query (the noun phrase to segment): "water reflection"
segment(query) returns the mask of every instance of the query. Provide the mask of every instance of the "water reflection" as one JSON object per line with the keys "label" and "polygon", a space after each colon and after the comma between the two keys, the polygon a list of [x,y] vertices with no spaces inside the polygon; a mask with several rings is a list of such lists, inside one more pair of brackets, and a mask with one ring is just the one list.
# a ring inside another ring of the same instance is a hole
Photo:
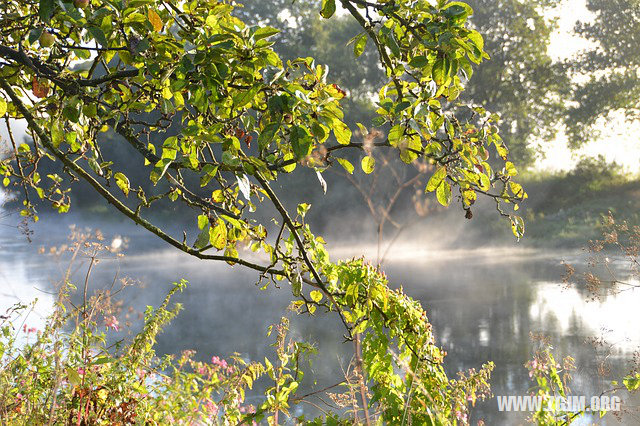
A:
{"label": "water reflection", "polygon": [[[542,332],[551,337],[560,355],[572,354],[580,367],[573,384],[574,392],[583,395],[599,394],[609,384],[595,373],[598,363],[594,349],[583,343],[586,337],[599,335],[603,329],[615,330],[610,336],[625,352],[615,353],[611,362],[614,375],[624,373],[624,362],[640,341],[640,332],[629,320],[640,299],[638,292],[627,292],[619,297],[610,297],[600,302],[585,302],[584,295],[575,290],[565,290],[559,283],[564,271],[561,253],[543,254],[526,250],[423,253],[411,249],[412,257],[401,255],[390,258],[386,270],[392,283],[402,284],[406,292],[422,301],[434,326],[438,342],[448,351],[447,366],[450,373],[480,365],[489,359],[497,364],[492,380],[493,393],[497,395],[525,395],[531,384],[523,365],[532,351],[529,332]],[[125,294],[126,307],[142,312],[146,306],[159,304],[174,280],[185,278],[192,284],[174,300],[184,303],[185,309],[159,338],[158,353],[176,353],[184,349],[196,349],[201,359],[238,352],[249,358],[260,360],[268,353],[270,340],[264,336],[267,326],[278,322],[289,301],[289,290],[270,287],[263,291],[255,288],[257,273],[241,268],[197,260],[168,248],[137,228],[122,223],[104,223],[103,230],[108,234],[130,236],[130,246],[124,259],[104,261],[94,270],[92,283],[97,287],[110,286],[115,274],[132,276],[145,284],[144,288],[130,287]],[[0,277],[3,287],[0,303],[1,310],[18,300],[28,301],[37,296],[43,300],[36,312],[42,316],[51,308],[52,298],[42,290],[52,291],[52,281],[61,276],[62,267],[51,258],[37,254],[38,246],[29,244],[12,229],[3,227],[0,231]],[[307,384],[307,389],[332,384],[342,376],[341,367],[348,363],[351,350],[334,332],[340,328],[337,318],[296,318],[292,323],[292,337],[314,341],[320,352],[312,367],[318,378],[318,384]],[[495,399],[480,404],[474,409],[472,419],[484,418],[489,425],[521,423],[524,417],[522,413],[498,413]],[[65,225],[51,228],[36,227],[35,241],[53,245],[64,241],[67,231]],[[340,254],[359,254],[353,247],[351,253]],[[135,314],[129,318],[137,324]]]}

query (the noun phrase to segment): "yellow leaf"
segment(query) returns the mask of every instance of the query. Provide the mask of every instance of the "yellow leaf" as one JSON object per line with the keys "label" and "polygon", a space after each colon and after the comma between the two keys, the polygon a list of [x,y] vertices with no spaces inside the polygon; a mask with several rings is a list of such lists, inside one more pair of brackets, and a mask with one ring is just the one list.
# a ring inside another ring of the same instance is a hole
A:
{"label": "yellow leaf", "polygon": [[315,291],[311,291],[310,296],[313,301],[317,303],[318,302],[323,299],[323,294],[319,291],[313,290]]}
{"label": "yellow leaf", "polygon": [[227,230],[225,225],[222,219],[218,219],[214,227],[213,224],[209,231],[209,237],[211,245],[217,249],[221,250],[226,247],[227,241]]}
{"label": "yellow leaf", "polygon": [[362,159],[361,164],[362,169],[366,174],[370,174],[374,171],[375,163],[375,159],[371,156],[366,156]]}
{"label": "yellow leaf", "polygon": [[156,32],[160,32],[162,30],[163,26],[163,22],[159,15],[153,9],[149,9],[148,14],[148,18],[153,27]]}

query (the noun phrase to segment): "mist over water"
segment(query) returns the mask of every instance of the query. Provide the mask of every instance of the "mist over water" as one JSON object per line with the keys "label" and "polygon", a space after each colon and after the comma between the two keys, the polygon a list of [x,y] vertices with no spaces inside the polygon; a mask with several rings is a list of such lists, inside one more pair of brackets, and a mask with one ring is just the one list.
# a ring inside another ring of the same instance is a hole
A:
{"label": "mist over water", "polygon": [[[626,373],[633,352],[640,344],[640,331],[628,320],[640,301],[640,294],[633,292],[588,303],[584,292],[562,287],[563,260],[578,266],[586,261],[580,251],[541,251],[514,245],[480,249],[472,246],[445,244],[438,237],[440,227],[411,232],[389,251],[384,268],[392,286],[400,286],[426,308],[438,342],[448,353],[445,364],[451,377],[458,371],[479,367],[488,360],[496,363],[491,382],[494,395],[527,395],[532,384],[524,365],[534,349],[528,333],[543,333],[551,338],[558,359],[566,355],[574,356],[579,370],[575,372],[572,390],[575,395],[598,395],[610,386],[609,380],[598,376],[597,371],[601,358],[584,339],[607,334],[617,349],[608,359],[612,377],[620,377]],[[4,218],[0,231],[0,311],[13,304],[40,298],[36,309],[24,320],[29,326],[39,328],[52,307],[56,281],[61,278],[66,264],[52,256],[38,253],[40,246],[50,247],[65,243],[71,223],[90,223],[105,234],[107,244],[117,235],[129,239],[124,258],[103,260],[93,271],[91,283],[94,288],[109,287],[116,276],[140,280],[141,286],[128,287],[122,295],[124,304],[120,322],[132,321],[132,332],[140,327],[138,315],[147,305],[158,306],[173,282],[183,278],[191,282],[186,290],[173,299],[185,308],[160,337],[157,348],[158,354],[177,353],[186,349],[196,349],[198,359],[208,360],[214,355],[226,357],[235,352],[246,358],[260,361],[269,354],[271,340],[265,336],[267,327],[278,322],[290,301],[290,289],[284,283],[279,290],[271,285],[261,292],[256,286],[258,273],[238,266],[201,261],[178,252],[139,227],[121,220],[95,220],[92,216],[48,216],[33,227],[32,244],[15,227],[16,217]],[[340,381],[353,347],[339,339],[341,326],[336,317],[319,314],[314,317],[292,316],[290,337],[314,342],[319,350],[311,368],[318,383],[307,383],[301,392],[317,389]],[[500,413],[493,397],[472,409],[472,419],[485,419],[488,425],[522,423],[527,413]],[[334,237],[328,241],[333,259],[364,255],[375,260],[376,247],[352,237],[343,245]],[[128,336],[126,329],[110,336],[115,340]],[[84,271],[79,267],[74,280],[79,281]]]}

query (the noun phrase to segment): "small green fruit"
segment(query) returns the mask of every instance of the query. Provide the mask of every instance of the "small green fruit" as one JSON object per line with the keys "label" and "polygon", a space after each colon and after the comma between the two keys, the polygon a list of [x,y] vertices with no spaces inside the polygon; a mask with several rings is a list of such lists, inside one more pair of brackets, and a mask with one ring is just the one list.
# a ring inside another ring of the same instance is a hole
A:
{"label": "small green fruit", "polygon": [[73,3],[76,8],[81,9],[85,9],[89,4],[90,0],[74,0]]}
{"label": "small green fruit", "polygon": [[43,31],[39,39],[39,43],[41,47],[46,48],[50,47],[54,44],[55,40],[55,36],[47,31],[45,31],[47,30]]}

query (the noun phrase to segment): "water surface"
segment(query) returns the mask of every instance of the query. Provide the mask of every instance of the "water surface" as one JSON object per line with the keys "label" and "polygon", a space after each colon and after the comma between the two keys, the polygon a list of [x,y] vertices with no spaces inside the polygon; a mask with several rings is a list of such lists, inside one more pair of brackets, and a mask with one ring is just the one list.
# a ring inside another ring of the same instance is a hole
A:
{"label": "water surface", "polygon": [[[532,384],[523,365],[529,358],[533,347],[529,332],[543,333],[551,338],[559,357],[571,353],[579,367],[573,382],[574,393],[580,395],[598,394],[609,386],[609,381],[596,373],[600,359],[585,339],[606,334],[618,349],[608,358],[613,377],[623,375],[633,352],[640,343],[640,330],[632,319],[640,301],[638,291],[587,303],[584,292],[563,288],[561,281],[564,272],[563,259],[578,265],[584,261],[579,252],[542,252],[515,246],[497,249],[447,251],[428,249],[427,244],[399,245],[391,252],[385,268],[393,285],[402,285],[407,293],[421,301],[433,323],[438,343],[447,350],[446,366],[450,373],[480,366],[485,361],[493,361],[497,365],[492,377],[492,388],[495,395],[526,395]],[[143,311],[145,306],[159,304],[174,280],[187,279],[190,284],[175,300],[184,304],[185,309],[163,333],[158,342],[158,353],[176,353],[193,348],[203,361],[214,355],[227,356],[235,351],[250,359],[261,360],[270,353],[266,333],[267,326],[278,322],[290,300],[289,289],[269,287],[263,292],[256,287],[257,273],[238,266],[201,261],[180,253],[128,222],[103,222],[99,226],[108,238],[124,235],[130,239],[125,258],[103,260],[93,272],[92,285],[96,287],[110,286],[115,276],[129,276],[140,281],[143,287],[130,287],[124,292],[125,310]],[[65,243],[69,223],[88,220],[68,217],[52,217],[33,228],[32,244],[5,219],[0,231],[0,311],[18,301],[28,302],[37,297],[41,301],[25,321],[30,326],[39,327],[52,306],[54,285],[62,275],[66,265],[53,256],[39,254],[39,247]],[[340,380],[343,368],[349,363],[352,346],[342,342],[340,324],[335,317],[292,317],[292,337],[316,343],[319,354],[312,367],[317,383],[308,383],[304,390],[316,389]],[[488,425],[520,424],[526,415],[522,413],[499,413],[494,398],[474,407],[472,419],[485,419]],[[372,249],[334,244],[340,257],[373,253]],[[640,424],[635,416],[627,416],[623,424]],[[136,327],[138,315],[130,314],[130,319]],[[608,424],[618,423],[612,416]]]}

